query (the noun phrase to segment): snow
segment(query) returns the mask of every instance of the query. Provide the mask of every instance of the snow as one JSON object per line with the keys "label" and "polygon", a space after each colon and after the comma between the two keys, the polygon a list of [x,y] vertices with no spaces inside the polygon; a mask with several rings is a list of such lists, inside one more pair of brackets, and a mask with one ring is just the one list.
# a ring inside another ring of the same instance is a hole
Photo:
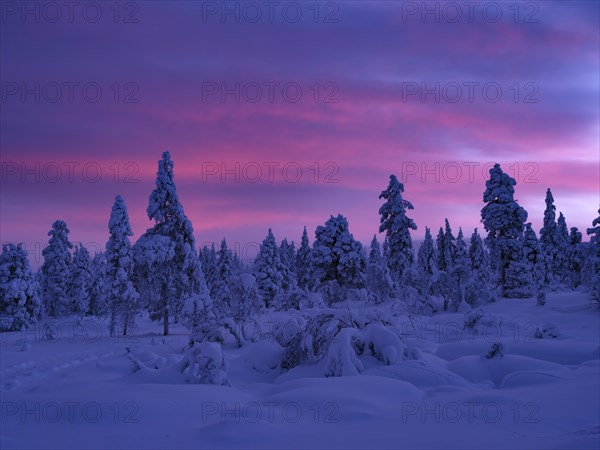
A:
{"label": "snow", "polygon": [[[132,336],[109,337],[107,319],[75,318],[46,319],[27,331],[0,333],[1,448],[305,448],[508,448],[597,449],[600,445],[600,313],[587,292],[548,292],[546,306],[536,306],[536,298],[500,300],[480,306],[472,327],[465,327],[466,314],[457,312],[420,316],[408,315],[392,302],[346,305],[359,327],[342,327],[322,359],[283,370],[284,346],[318,314],[349,315],[343,308],[296,312],[266,312],[256,318],[262,332],[259,340],[238,348],[232,335],[222,344],[207,342],[190,345],[188,329],[172,323],[170,335],[162,337],[160,325],[144,317]],[[206,369],[203,376],[187,377],[176,369],[186,357]],[[496,342],[504,344],[503,354],[490,359],[483,357]],[[133,372],[132,355],[144,369]],[[336,329],[335,318],[323,323]],[[365,345],[362,352],[356,350],[358,344]]]}

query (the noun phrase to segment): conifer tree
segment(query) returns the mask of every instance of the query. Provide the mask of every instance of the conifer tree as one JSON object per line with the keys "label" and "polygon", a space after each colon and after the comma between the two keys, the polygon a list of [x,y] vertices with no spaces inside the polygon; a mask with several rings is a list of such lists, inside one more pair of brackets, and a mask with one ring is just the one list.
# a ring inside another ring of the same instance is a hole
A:
{"label": "conifer tree", "polygon": [[526,281],[520,278],[525,263],[522,250],[521,239],[524,228],[524,224],[527,219],[527,213],[514,198],[514,187],[517,183],[514,178],[503,172],[498,163],[490,171],[490,179],[486,181],[486,189],[483,195],[483,200],[486,204],[481,211],[482,222],[488,234],[485,241],[491,253],[494,265],[497,269],[499,282],[504,297],[511,296],[522,296],[522,287]]}
{"label": "conifer tree", "polygon": [[41,301],[39,295],[39,287],[30,268],[27,252],[23,248],[21,244],[3,244],[0,256],[0,331],[19,331],[37,323],[41,316]]}
{"label": "conifer tree", "polygon": [[42,253],[44,260],[41,268],[42,290],[42,299],[46,314],[52,317],[56,317],[69,312],[68,295],[71,283],[70,274],[70,269],[72,258],[71,251],[73,244],[68,240],[69,229],[64,221],[58,220],[53,223],[52,228],[48,233],[50,237],[48,246],[43,249]]}
{"label": "conifer tree", "polygon": [[379,199],[384,199],[385,203],[379,208],[380,220],[379,232],[385,232],[388,239],[389,247],[389,257],[388,264],[394,281],[400,280],[404,270],[412,266],[414,261],[412,241],[410,234],[410,230],[416,230],[417,226],[413,220],[406,216],[406,211],[414,209],[413,205],[408,201],[403,198],[404,185],[398,181],[395,175],[390,175],[390,181],[388,187],[380,194]]}

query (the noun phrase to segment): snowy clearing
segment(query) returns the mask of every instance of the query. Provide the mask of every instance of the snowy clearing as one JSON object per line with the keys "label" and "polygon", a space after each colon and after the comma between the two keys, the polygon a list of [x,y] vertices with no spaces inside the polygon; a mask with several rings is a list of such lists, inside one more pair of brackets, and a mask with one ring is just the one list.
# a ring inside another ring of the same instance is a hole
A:
{"label": "snowy clearing", "polygon": [[[160,324],[145,320],[131,337],[109,338],[107,325],[94,319],[47,321],[25,332],[0,333],[1,344],[2,448],[318,448],[600,448],[600,380],[599,311],[584,292],[550,294],[544,307],[536,306],[535,299],[504,299],[483,307],[484,315],[473,328],[463,328],[465,317],[463,313],[448,313],[425,317],[393,313],[387,326],[372,324],[358,329],[372,350],[336,359],[354,365],[340,376],[324,377],[330,355],[315,364],[303,364],[287,371],[280,368],[284,352],[270,331],[287,318],[281,313],[263,315],[259,326],[261,339],[238,348],[230,334],[222,348],[231,386],[186,383],[178,373],[167,370],[181,360],[190,335],[186,328],[174,325],[170,336],[161,336]],[[377,317],[377,310],[389,311],[390,303],[353,309],[354,316]],[[504,356],[484,357],[496,341],[503,344]],[[127,349],[147,368],[134,373]],[[343,335],[331,345],[342,348]]]}

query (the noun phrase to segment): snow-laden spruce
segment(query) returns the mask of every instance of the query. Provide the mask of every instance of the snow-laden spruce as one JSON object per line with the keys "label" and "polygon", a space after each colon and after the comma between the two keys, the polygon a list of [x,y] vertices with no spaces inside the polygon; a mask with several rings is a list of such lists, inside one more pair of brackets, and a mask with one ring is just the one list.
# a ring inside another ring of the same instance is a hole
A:
{"label": "snow-laden spruce", "polygon": [[279,251],[281,261],[285,265],[289,272],[291,276],[296,277],[296,251],[294,242],[288,243],[287,239],[283,238],[280,244]]}
{"label": "snow-laden spruce", "polygon": [[417,266],[422,275],[430,278],[438,271],[437,262],[437,257],[431,233],[430,228],[426,227],[424,241],[420,246],[417,253]]}
{"label": "snow-laden spruce", "polygon": [[312,251],[309,242],[307,230],[305,225],[303,232],[300,246],[296,254],[296,267],[297,283],[298,287],[307,290],[314,288],[314,278],[312,274]]}
{"label": "snow-laden spruce", "polygon": [[589,283],[591,290],[592,297],[600,304],[600,208],[598,211],[599,216],[593,220],[592,227],[587,229],[587,234],[590,235],[590,253],[588,259],[587,268]]}
{"label": "snow-laden spruce", "polygon": [[216,289],[217,279],[217,254],[214,243],[212,243],[210,249],[206,245],[200,250],[199,255],[200,261],[206,284],[212,298],[214,298],[214,289]]}
{"label": "snow-laden spruce", "polygon": [[105,314],[107,305],[106,272],[106,257],[105,252],[99,252],[94,255],[91,264],[91,273],[89,302],[89,314],[98,317]]}
{"label": "snow-laden spruce", "polygon": [[92,274],[91,259],[88,250],[80,243],[75,249],[73,256],[71,267],[71,278],[72,282],[69,291],[69,313],[77,315],[81,317],[85,316],[88,312],[92,285]]}
{"label": "snow-laden spruce", "polygon": [[280,251],[277,246],[276,241],[271,229],[269,229],[266,237],[261,244],[259,251],[254,263],[254,272],[259,292],[264,302],[265,307],[279,307],[283,297],[290,286],[292,279],[289,268],[282,261],[280,255]]}
{"label": "snow-laden spruce", "polygon": [[153,320],[163,320],[163,334],[169,335],[169,320],[181,320],[186,302],[204,302],[208,296],[205,280],[196,251],[192,225],[185,214],[177,193],[174,178],[174,164],[168,152],[164,152],[158,164],[156,187],[151,194],[147,211],[148,218],[155,221],[155,225],[149,229],[139,238],[134,247],[138,290],[147,301],[147,307]]}
{"label": "snow-laden spruce", "polygon": [[530,281],[521,278],[525,264],[521,243],[521,237],[528,214],[518,203],[514,198],[516,180],[503,172],[499,164],[495,164],[490,170],[490,179],[486,181],[486,189],[483,194],[483,200],[486,204],[481,211],[482,222],[488,234],[485,241],[491,253],[491,260],[498,273],[499,283],[503,297],[524,296],[525,285]]}
{"label": "snow-laden spruce", "polygon": [[545,304],[545,276],[544,272],[545,268],[545,259],[539,242],[530,222],[529,221],[526,225],[522,240],[522,249],[525,259],[527,262],[527,269],[531,274],[531,280],[530,293],[531,295],[535,294],[539,305],[541,306]]}
{"label": "snow-laden spruce", "polygon": [[362,289],[366,287],[366,257],[361,243],[355,240],[349,229],[348,222],[344,216],[339,215],[335,217],[331,216],[324,226],[318,226],[316,230],[316,238],[313,244],[313,261],[314,275],[320,290],[324,293],[330,304],[344,300],[349,290]]}
{"label": "snow-laden spruce", "polygon": [[546,193],[545,202],[546,206],[543,219],[543,226],[540,231],[539,243],[544,256],[545,272],[545,284],[552,289],[556,289],[559,285],[562,268],[561,244],[561,240],[557,222],[556,221],[556,208],[554,204],[554,198],[549,187]]}
{"label": "snow-laden spruce", "polygon": [[393,298],[394,292],[394,285],[387,264],[382,255],[380,246],[376,236],[374,234],[370,247],[367,266],[367,287],[373,295],[375,302],[380,303]]}
{"label": "snow-laden spruce", "polygon": [[216,256],[216,271],[212,282],[211,295],[215,310],[221,316],[225,316],[233,303],[233,296],[230,288],[231,278],[236,274],[236,268],[233,259],[233,252],[229,249],[225,238],[223,238]]}
{"label": "snow-laden spruce", "polygon": [[42,251],[44,261],[41,267],[42,297],[43,306],[47,315],[53,317],[70,313],[69,296],[69,291],[71,283],[70,270],[72,259],[71,251],[73,244],[68,240],[69,229],[64,221],[58,220],[52,224],[52,229],[47,233],[50,237],[48,245]]}
{"label": "snow-laden spruce", "polygon": [[385,203],[379,209],[380,221],[379,233],[385,232],[389,245],[389,255],[386,255],[390,269],[392,277],[395,281],[400,280],[405,269],[413,265],[414,258],[412,242],[410,234],[410,230],[417,230],[417,226],[413,220],[406,216],[406,211],[414,209],[413,204],[403,198],[404,185],[398,181],[395,175],[390,175],[390,179],[388,187],[379,195],[379,199],[385,199]]}
{"label": "snow-laden spruce", "polygon": [[27,252],[23,249],[22,244],[7,243],[2,246],[2,252],[0,256],[0,331],[18,331],[29,327],[37,322],[41,315],[41,302],[39,294],[39,287],[30,268]]}
{"label": "snow-laden spruce", "polygon": [[109,231],[109,239],[106,245],[106,257],[105,279],[110,318],[110,335],[115,336],[118,332],[124,335],[135,327],[135,319],[139,309],[139,295],[132,281],[134,266],[132,247],[129,238],[133,233],[131,229],[126,205],[122,197],[118,194],[113,205],[108,225]]}
{"label": "snow-laden spruce", "polygon": [[567,257],[568,263],[568,270],[567,283],[572,289],[576,289],[582,282],[582,272],[585,259],[585,253],[582,240],[583,238],[582,234],[577,227],[571,227],[569,236]]}

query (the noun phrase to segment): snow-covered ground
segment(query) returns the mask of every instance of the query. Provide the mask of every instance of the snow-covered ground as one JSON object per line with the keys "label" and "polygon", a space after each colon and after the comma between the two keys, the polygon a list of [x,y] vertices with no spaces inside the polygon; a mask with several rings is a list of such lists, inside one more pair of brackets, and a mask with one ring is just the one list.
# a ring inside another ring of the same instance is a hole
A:
{"label": "snow-covered ground", "polygon": [[[223,347],[231,387],[185,383],[181,377],[165,375],[168,371],[133,371],[127,350],[148,367],[166,367],[177,362],[188,342],[189,330],[173,325],[171,336],[160,336],[161,324],[141,319],[134,337],[114,339],[107,336],[107,325],[90,318],[81,324],[65,319],[48,323],[54,337],[49,341],[43,324],[25,333],[0,333],[0,383],[1,405],[0,448],[344,448],[585,448],[600,449],[600,312],[586,293],[550,293],[546,306],[536,306],[535,299],[504,299],[483,307],[484,315],[473,328],[464,328],[464,313],[409,316],[388,304],[353,309],[357,319],[378,316],[389,318],[388,328],[400,338],[400,345],[373,337],[374,346],[381,344],[390,365],[366,353],[356,357],[363,370],[359,376],[325,377],[327,358],[314,365],[302,365],[285,372],[279,366],[284,350],[269,333],[270,324],[282,321],[283,312],[261,317],[262,340],[237,348],[232,337]],[[504,356],[484,357],[498,341],[504,345]]]}

